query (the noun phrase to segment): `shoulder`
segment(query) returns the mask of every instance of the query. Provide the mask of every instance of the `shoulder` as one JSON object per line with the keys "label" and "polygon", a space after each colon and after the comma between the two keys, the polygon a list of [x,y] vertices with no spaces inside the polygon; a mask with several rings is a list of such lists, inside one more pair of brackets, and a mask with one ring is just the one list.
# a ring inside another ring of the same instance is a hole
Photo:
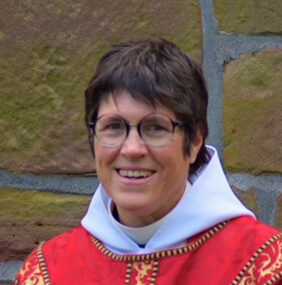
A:
{"label": "shoulder", "polygon": [[209,243],[207,243],[207,246],[211,246],[217,249],[220,244],[220,248],[224,251],[225,250],[233,253],[237,252],[246,255],[250,254],[259,247],[260,247],[265,243],[274,242],[277,240],[281,239],[281,235],[278,230],[248,216],[242,216],[244,217],[235,218],[226,222],[220,224],[208,230],[207,233],[212,232],[211,236],[214,238],[209,239]]}
{"label": "shoulder", "polygon": [[47,270],[43,263],[41,262],[42,254],[42,247],[43,243],[41,245],[34,249],[26,259],[23,264],[15,279],[14,284],[15,285],[39,284],[48,284],[48,280],[46,283],[46,278],[48,278],[48,275]]}
{"label": "shoulder", "polygon": [[[233,256],[241,256],[244,260],[243,266],[231,285],[248,284],[277,284],[282,278],[282,233],[275,229],[258,221],[248,217],[243,217],[232,220],[226,228],[226,233],[229,237],[233,236],[230,244],[234,249]],[[234,243],[235,240],[236,246]]]}
{"label": "shoulder", "polygon": [[[48,266],[48,270],[52,270],[52,268],[56,268],[58,266],[64,267],[69,265],[71,260],[72,262],[76,262],[76,260],[82,259],[91,255],[95,254],[94,250],[93,241],[89,232],[88,232],[81,226],[78,227],[67,232],[54,238],[42,245],[42,256],[44,256],[44,261]],[[75,255],[76,259],[73,258]]]}
{"label": "shoulder", "polygon": [[[215,226],[204,233],[199,237],[203,241],[202,245],[194,254],[200,262],[199,267],[203,270],[209,269],[216,273],[217,280],[229,280],[226,284],[239,285],[254,284],[258,285],[273,284],[279,284],[282,279],[282,234],[277,230],[254,219],[246,216],[233,219]],[[221,283],[211,283],[212,284],[223,284]]]}
{"label": "shoulder", "polygon": [[75,228],[56,237],[50,240],[44,244],[43,248],[44,254],[48,254],[49,250],[53,252],[58,253],[58,251],[63,251],[72,249],[77,249],[77,242],[80,241],[80,243],[86,243],[90,242],[89,234],[82,226],[78,226],[80,227]]}
{"label": "shoulder", "polygon": [[241,217],[237,218],[231,220],[225,228],[225,232],[228,233],[232,234],[236,233],[236,237],[239,239],[243,239],[246,241],[245,242],[249,240],[253,242],[255,241],[256,239],[258,243],[268,239],[280,233],[278,230],[259,221],[254,219],[254,218],[246,216]]}
{"label": "shoulder", "polygon": [[67,252],[72,252],[69,254],[74,254],[79,239],[79,243],[90,240],[88,232],[81,226],[55,237],[47,242],[43,243],[33,250],[24,262],[22,267],[18,273],[14,282],[14,285],[39,284],[50,284],[47,266],[46,265],[46,258],[51,255],[56,256],[67,254]]}

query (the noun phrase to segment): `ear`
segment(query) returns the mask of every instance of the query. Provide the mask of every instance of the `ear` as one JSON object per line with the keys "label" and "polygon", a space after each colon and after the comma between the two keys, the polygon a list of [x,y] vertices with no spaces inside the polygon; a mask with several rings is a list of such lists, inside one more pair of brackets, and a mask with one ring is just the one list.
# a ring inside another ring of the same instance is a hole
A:
{"label": "ear", "polygon": [[190,164],[194,163],[196,160],[198,154],[202,146],[203,142],[204,132],[202,124],[198,124],[198,125],[195,138],[194,139],[191,143],[190,148],[190,154],[189,156],[190,160]]}

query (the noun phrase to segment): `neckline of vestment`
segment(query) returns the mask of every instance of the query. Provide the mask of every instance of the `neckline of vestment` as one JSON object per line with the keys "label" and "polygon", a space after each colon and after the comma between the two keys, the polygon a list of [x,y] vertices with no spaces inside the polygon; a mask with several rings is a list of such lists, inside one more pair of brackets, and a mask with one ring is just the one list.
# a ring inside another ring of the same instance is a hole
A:
{"label": "neckline of vestment", "polygon": [[217,233],[225,227],[230,221],[225,221],[213,227],[209,230],[202,234],[199,237],[192,241],[187,243],[186,245],[179,248],[163,250],[162,251],[154,252],[146,254],[135,254],[123,255],[117,254],[108,249],[104,246],[102,242],[95,237],[91,235],[91,239],[99,251],[114,260],[118,261],[131,262],[153,260],[160,259],[173,256],[181,255],[192,252],[198,248],[211,238]]}

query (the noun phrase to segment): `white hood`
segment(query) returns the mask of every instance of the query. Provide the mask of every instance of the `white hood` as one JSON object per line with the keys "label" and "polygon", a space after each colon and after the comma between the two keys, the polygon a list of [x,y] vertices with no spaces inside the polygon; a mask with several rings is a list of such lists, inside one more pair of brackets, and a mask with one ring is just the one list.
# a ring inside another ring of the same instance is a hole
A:
{"label": "white hood", "polygon": [[101,183],[94,194],[87,213],[81,222],[83,227],[102,242],[110,250],[118,254],[141,254],[173,248],[181,246],[185,244],[188,238],[193,236],[223,221],[240,216],[248,215],[254,217],[254,214],[245,207],[233,193],[227,181],[220,163],[217,152],[213,147],[207,146],[211,157],[209,163],[196,175],[190,178],[192,185],[177,205],[168,215],[165,221],[162,225],[147,243],[145,247],[140,247],[129,237],[112,221],[108,212],[108,206],[111,200],[105,191]]}

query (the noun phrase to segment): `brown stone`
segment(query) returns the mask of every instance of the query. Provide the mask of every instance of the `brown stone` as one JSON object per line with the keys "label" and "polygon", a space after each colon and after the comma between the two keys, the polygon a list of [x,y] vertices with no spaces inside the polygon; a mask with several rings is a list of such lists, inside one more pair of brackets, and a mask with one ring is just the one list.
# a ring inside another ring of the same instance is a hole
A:
{"label": "brown stone", "polygon": [[245,206],[253,212],[254,212],[257,217],[260,218],[260,215],[257,201],[256,199],[255,190],[251,189],[249,191],[245,192],[243,192],[237,189],[233,188],[233,190],[237,196]]}
{"label": "brown stone", "polygon": [[282,102],[282,83],[281,79],[282,69],[282,49],[269,49],[254,54],[250,54],[242,56],[237,60],[230,63],[226,66],[224,74],[224,107],[223,111],[224,133],[224,160],[226,168],[230,171],[245,171],[257,174],[265,172],[272,172],[281,173],[282,169],[282,114],[281,110]]}
{"label": "brown stone", "polygon": [[23,260],[38,244],[79,225],[82,218],[87,210],[90,200],[90,196],[84,196],[61,194],[50,193],[31,191],[26,191],[7,189],[0,189],[0,196],[0,262],[12,260]]}
{"label": "brown stone", "polygon": [[218,0],[213,2],[214,4],[216,17],[219,23],[219,30],[231,33],[262,34],[282,34],[282,27],[281,23],[282,15],[282,4],[280,0],[259,1],[247,0],[242,1],[224,0]]}
{"label": "brown stone", "polygon": [[201,13],[197,0],[181,1],[164,0],[160,1],[97,1],[54,1],[32,0],[30,1],[0,1],[0,79],[0,169],[16,172],[52,173],[86,173],[93,172],[95,168],[89,149],[84,121],[84,91],[93,73],[99,57],[113,44],[125,41],[151,37],[155,38],[164,37],[173,41],[196,58],[201,60]]}

